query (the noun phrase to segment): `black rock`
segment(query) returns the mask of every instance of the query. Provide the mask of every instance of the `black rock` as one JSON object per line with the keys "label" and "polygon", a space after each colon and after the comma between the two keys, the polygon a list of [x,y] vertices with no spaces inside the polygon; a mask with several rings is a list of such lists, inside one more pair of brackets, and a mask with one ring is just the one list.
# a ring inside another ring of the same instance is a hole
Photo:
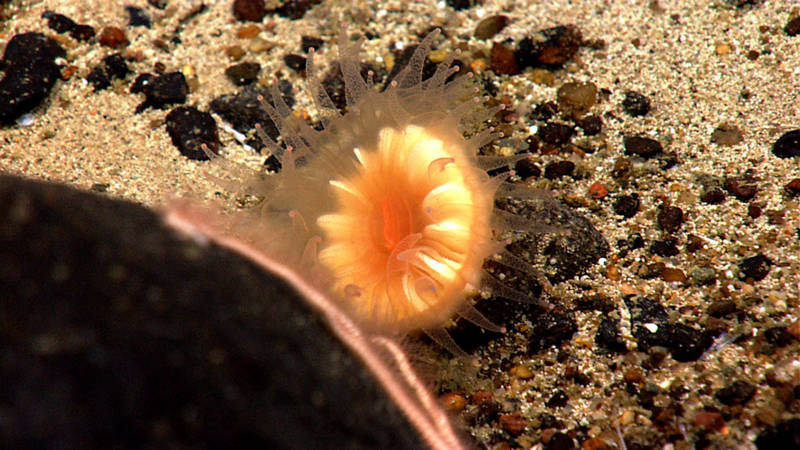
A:
{"label": "black rock", "polygon": [[210,153],[217,153],[220,144],[218,130],[215,121],[209,113],[200,111],[193,107],[181,106],[170,111],[165,118],[166,128],[172,142],[185,157],[194,160],[208,160],[209,158],[203,148],[204,146]]}
{"label": "black rock", "polygon": [[[271,119],[262,105],[262,99],[272,105],[272,98],[268,89],[256,83],[252,83],[242,88],[237,94],[228,94],[215,98],[210,105],[210,109],[219,115],[237,131],[248,136],[246,143],[259,151],[266,145],[258,135],[252,132],[256,124],[260,124],[263,131],[273,140],[278,140],[279,130]],[[287,81],[281,80],[278,85],[282,98],[290,107],[294,105],[295,101],[292,91],[292,85]]]}
{"label": "black rock", "polygon": [[636,155],[648,159],[658,155],[658,154],[662,153],[663,149],[662,145],[654,139],[642,136],[631,136],[629,137],[625,137],[623,141],[626,155]]}
{"label": "black rock", "polygon": [[520,68],[542,66],[554,68],[559,68],[576,54],[583,42],[581,29],[573,25],[558,26],[538,31],[536,36],[524,38],[519,42],[515,57]]}
{"label": "black rock", "polygon": [[759,434],[755,441],[756,447],[760,450],[787,449],[796,449],[800,448],[800,418],[793,418],[780,423],[773,427],[767,429]]}
{"label": "black rock", "polygon": [[50,11],[46,11],[42,14],[42,18],[47,19],[47,23],[48,27],[59,33],[69,33],[70,36],[79,41],[85,41],[90,39],[95,36],[95,29],[89,25],[79,24],[75,22],[67,16]]}
{"label": "black rock", "polygon": [[536,318],[530,331],[526,337],[528,340],[528,351],[533,354],[541,350],[544,350],[552,346],[560,347],[562,343],[569,340],[577,330],[577,324],[572,314],[559,309],[555,309]]}
{"label": "black rock", "polygon": [[611,352],[620,353],[628,352],[626,346],[621,334],[619,326],[619,319],[614,319],[606,317],[601,321],[595,336],[595,343],[602,348]]}
{"label": "black rock", "polygon": [[184,76],[181,72],[172,72],[161,75],[154,75],[147,73],[139,75],[131,86],[131,93],[145,93],[145,101],[138,105],[135,113],[139,113],[150,107],[161,108],[171,104],[179,104],[184,103],[189,92],[189,88]]}
{"label": "black rock", "polygon": [[540,128],[538,132],[538,136],[541,141],[555,145],[562,145],[570,141],[575,132],[574,127],[560,123],[554,123],[547,123]]}
{"label": "black rock", "polygon": [[700,358],[703,354],[713,343],[713,338],[712,334],[706,331],[693,328],[683,324],[676,324],[671,327],[669,341],[665,346],[668,348],[673,359],[680,362],[686,362],[695,361]]}
{"label": "black rock", "polygon": [[744,278],[749,278],[755,281],[763,280],[768,274],[773,264],[772,261],[762,254],[757,255],[749,258],[746,258],[739,263],[739,269]]}
{"label": "black rock", "polygon": [[323,46],[324,42],[321,38],[305,35],[301,36],[301,47],[304,53],[309,53],[310,49],[319,50]]}
{"label": "black rock", "polygon": [[614,212],[626,218],[631,218],[638,212],[640,204],[639,195],[634,193],[630,195],[623,195],[617,198],[613,205]]}
{"label": "black rock", "polygon": [[0,439],[4,448],[424,448],[423,443],[359,361],[330,332],[327,325],[288,284],[238,256],[214,245],[205,245],[169,230],[160,217],[140,206],[66,188],[0,175],[0,315],[5,325],[0,328],[0,395],[3,399]]}
{"label": "black rock", "polygon": [[717,391],[714,396],[723,404],[728,406],[745,404],[752,398],[756,390],[755,386],[745,381],[737,380],[730,385]]}
{"label": "black rock", "polygon": [[254,82],[257,78],[261,68],[260,64],[253,62],[244,62],[228,67],[225,71],[226,77],[234,84],[238,86],[243,86]]}
{"label": "black rock", "polygon": [[622,102],[623,109],[632,116],[645,116],[651,109],[651,104],[649,98],[642,94],[634,91],[627,91]]}
{"label": "black rock", "polygon": [[109,87],[113,79],[124,79],[130,71],[124,58],[118,53],[104,57],[100,64],[93,69],[87,77],[87,81],[92,85],[95,91],[98,91]]}
{"label": "black rock", "polygon": [[784,134],[773,144],[772,151],[775,156],[782,158],[800,157],[800,129],[790,131]]}
{"label": "black rock", "polygon": [[47,96],[60,75],[60,67],[56,63],[56,59],[65,57],[67,52],[55,41],[40,33],[30,32],[15,35],[7,44],[0,66],[5,72],[3,77],[0,81],[0,124],[13,124],[17,118],[30,111],[41,103]]}
{"label": "black rock", "polygon": [[72,19],[62,14],[57,13],[53,11],[48,10],[43,13],[41,17],[47,20],[47,26],[58,33],[66,33],[73,30],[78,25]]}
{"label": "black rock", "polygon": [[684,215],[681,208],[673,206],[663,206],[660,210],[657,216],[657,221],[661,229],[669,233],[674,233],[680,229],[684,221]]}
{"label": "black rock", "polygon": [[128,22],[128,26],[133,27],[142,27],[151,28],[151,19],[143,9],[137,7],[131,6],[125,6],[125,9],[129,16]]}
{"label": "black rock", "polygon": [[680,253],[677,245],[678,241],[675,237],[670,236],[665,238],[662,240],[658,240],[653,242],[649,249],[650,252],[657,255],[667,257],[674,256]]}
{"label": "black rock", "polygon": [[713,342],[712,334],[680,323],[674,324],[669,321],[669,315],[666,309],[658,302],[644,297],[637,297],[624,300],[631,311],[631,323],[633,334],[636,339],[639,351],[647,351],[651,348],[657,346],[667,348],[674,360],[681,362],[696,361],[710,347]]}

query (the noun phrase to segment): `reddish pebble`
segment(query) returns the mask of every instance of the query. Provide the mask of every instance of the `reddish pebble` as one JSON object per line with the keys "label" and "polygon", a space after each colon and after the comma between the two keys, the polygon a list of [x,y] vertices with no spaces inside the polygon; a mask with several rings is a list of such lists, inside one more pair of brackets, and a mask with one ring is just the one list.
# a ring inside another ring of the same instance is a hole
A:
{"label": "reddish pebble", "polygon": [[266,5],[264,0],[235,0],[233,3],[233,14],[237,20],[244,21],[261,22],[267,12]]}
{"label": "reddish pebble", "polygon": [[687,278],[685,274],[681,269],[669,267],[664,267],[661,271],[661,276],[664,281],[671,282],[686,282]]}
{"label": "reddish pebble", "polygon": [[511,434],[515,435],[519,435],[524,429],[526,425],[524,420],[519,413],[512,413],[510,414],[505,414],[500,416],[499,420],[500,424],[503,429]]}
{"label": "reddish pebble", "polygon": [[446,410],[447,410],[453,413],[458,413],[464,410],[466,404],[466,400],[463,395],[453,392],[449,392],[441,395],[441,400]]}
{"label": "reddish pebble", "polygon": [[725,426],[725,422],[721,414],[715,411],[699,411],[695,417],[694,422],[694,426],[713,431],[721,430]]}
{"label": "reddish pebble", "polygon": [[494,43],[491,50],[491,68],[495,73],[513,75],[520,73],[520,70],[513,52],[501,43]]}
{"label": "reddish pebble", "polygon": [[98,36],[98,40],[101,45],[112,48],[120,48],[128,45],[129,42],[123,30],[117,27],[104,27]]}
{"label": "reddish pebble", "polygon": [[603,183],[599,182],[595,182],[590,186],[588,190],[590,195],[593,199],[601,199],[607,196],[609,192],[607,188]]}
{"label": "reddish pebble", "polygon": [[470,400],[474,404],[479,406],[488,402],[492,402],[492,396],[491,392],[483,390],[477,390],[472,396]]}
{"label": "reddish pebble", "polygon": [[800,178],[795,178],[785,185],[785,189],[788,194],[795,196],[799,194],[800,194]]}

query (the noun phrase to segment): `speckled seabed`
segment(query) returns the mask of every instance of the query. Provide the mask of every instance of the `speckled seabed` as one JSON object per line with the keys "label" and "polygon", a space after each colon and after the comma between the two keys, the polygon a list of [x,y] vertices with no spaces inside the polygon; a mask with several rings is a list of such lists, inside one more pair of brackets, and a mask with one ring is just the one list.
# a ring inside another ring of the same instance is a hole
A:
{"label": "speckled seabed", "polygon": [[[556,89],[568,81],[590,82],[606,92],[590,112],[604,118],[603,133],[592,137],[576,136],[575,145],[592,151],[532,156],[540,167],[566,158],[576,164],[574,176],[536,182],[553,190],[598,228],[612,247],[610,253],[581,278],[556,285],[554,298],[573,312],[579,330],[559,348],[528,354],[523,332],[537,321],[533,316],[507,326],[512,332],[476,350],[481,367],[471,371],[439,354],[437,388],[467,401],[463,415],[477,441],[487,448],[545,448],[556,431],[566,433],[587,448],[620,447],[618,433],[623,434],[628,448],[749,448],[759,433],[785,420],[800,417],[800,309],[799,204],[783,187],[800,174],[800,159],[778,159],[770,149],[783,133],[800,127],[800,36],[789,37],[782,28],[799,12],[794,2],[770,1],[739,7],[725,1],[512,1],[491,1],[456,12],[444,2],[358,1],[324,1],[295,21],[276,16],[265,17],[257,42],[236,35],[247,24],[234,19],[229,1],[207,2],[206,10],[181,25],[179,20],[199,2],[174,2],[163,11],[135,1],[153,18],[153,28],[128,27],[124,3],[101,1],[20,1],[3,6],[5,20],[0,23],[0,41],[4,45],[16,32],[39,31],[56,38],[67,51],[74,75],[59,82],[28,125],[0,128],[0,171],[44,180],[59,181],[87,190],[103,185],[104,195],[132,200],[157,209],[176,196],[233,203],[204,173],[218,169],[183,157],[172,144],[163,124],[167,110],[151,109],[134,115],[141,98],[128,92],[133,75],[96,94],[83,78],[112,50],[93,43],[80,43],[49,30],[40,15],[48,9],[95,27],[120,26],[132,43],[123,50],[134,73],[152,72],[155,62],[186,74],[192,88],[186,103],[207,111],[210,100],[236,90],[223,73],[232,63],[225,50],[237,45],[246,51],[243,60],[260,62],[262,79],[283,78],[293,82],[299,108],[314,113],[299,75],[283,62],[284,53],[301,53],[300,35],[312,35],[325,40],[318,63],[325,66],[335,55],[335,40],[344,26],[351,34],[370,33],[363,58],[379,67],[389,60],[390,49],[412,44],[434,24],[448,35],[438,49],[464,48],[463,61],[486,64],[493,42],[515,43],[537,31],[559,25],[576,24],[586,40],[604,44],[584,47],[562,68],[544,77],[529,70],[517,75],[489,75],[522,118],[513,124],[515,138],[524,139],[533,131],[526,113],[539,103],[556,100]],[[653,353],[637,352],[623,297],[635,294],[655,300],[670,310],[670,320],[704,330],[713,326],[725,330],[712,349],[696,362],[678,362],[669,357],[652,366]],[[579,299],[597,295],[614,305],[609,315],[620,319],[629,353],[604,352],[594,341],[605,312],[574,308]],[[631,174],[624,180],[614,176],[615,166],[624,155],[623,136],[642,135],[658,140],[677,163],[665,168],[664,159],[634,159]],[[685,220],[677,232],[679,254],[667,257],[648,252],[651,243],[664,237],[656,219],[662,204],[681,208]],[[720,205],[700,200],[707,185],[746,174],[758,188],[754,198],[743,202],[730,193]],[[761,253],[774,263],[762,281],[740,278],[740,261]],[[737,381],[755,385],[755,395],[743,404],[723,405],[715,394]],[[480,40],[471,36],[478,22],[497,13],[510,17],[510,24],[491,39]],[[264,158],[242,148],[229,133],[221,132],[223,154],[256,167]],[[647,95],[653,108],[646,116],[632,118],[620,105],[627,90]],[[627,220],[613,211],[617,196],[636,193],[642,205],[635,216]],[[710,140],[715,129],[724,124],[737,127],[744,138],[735,145],[718,145]],[[764,330],[786,325],[795,339],[783,346],[765,339]],[[488,391],[494,406],[483,417],[472,399],[476,391]],[[153,42],[170,35],[180,25],[182,43],[161,51]],[[717,280],[699,286],[690,275],[700,268],[712,268]],[[713,318],[707,308],[730,300],[737,312]],[[624,252],[619,243],[641,233],[645,247]],[[691,253],[685,249],[690,235],[699,236],[704,248]],[[557,389],[568,398],[565,406],[546,406]],[[599,182],[610,192],[602,198],[591,197],[589,187]],[[517,434],[508,421],[521,420],[524,428]],[[665,266],[670,275],[685,281],[664,281]],[[655,266],[656,276],[644,276]]]}

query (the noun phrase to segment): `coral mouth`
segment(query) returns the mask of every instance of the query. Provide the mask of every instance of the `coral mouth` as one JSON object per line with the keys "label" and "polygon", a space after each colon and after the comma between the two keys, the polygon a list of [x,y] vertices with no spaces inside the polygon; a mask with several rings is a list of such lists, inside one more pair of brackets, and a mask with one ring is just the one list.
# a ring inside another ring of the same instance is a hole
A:
{"label": "coral mouth", "polygon": [[450,316],[463,300],[466,291],[479,283],[481,264],[486,255],[474,250],[485,246],[484,240],[490,239],[489,225],[493,206],[490,196],[477,194],[480,181],[461,146],[442,141],[418,126],[410,125],[401,130],[390,127],[382,129],[375,149],[354,149],[360,168],[348,179],[333,180],[329,183],[336,188],[337,212],[319,217],[317,221],[325,236],[319,255],[320,262],[334,274],[334,289],[349,302],[356,314],[369,322],[405,331],[439,325]]}

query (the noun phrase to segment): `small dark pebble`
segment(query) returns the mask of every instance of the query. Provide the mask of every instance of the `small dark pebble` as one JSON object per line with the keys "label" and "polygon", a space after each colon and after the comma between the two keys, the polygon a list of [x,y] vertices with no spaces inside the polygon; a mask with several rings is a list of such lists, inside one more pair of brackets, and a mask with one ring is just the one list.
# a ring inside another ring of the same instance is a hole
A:
{"label": "small dark pebble", "polygon": [[540,316],[532,327],[528,336],[528,349],[530,353],[535,353],[553,346],[560,347],[563,342],[569,340],[577,330],[577,324],[573,316],[565,311],[557,308]]}
{"label": "small dark pebble", "polygon": [[298,72],[302,72],[305,71],[306,63],[306,58],[301,55],[295,54],[287,54],[283,56],[283,58],[285,64],[292,69]]}
{"label": "small dark pebble", "polygon": [[550,408],[559,408],[564,407],[567,405],[569,398],[562,390],[558,389],[546,402],[546,406]]}
{"label": "small dark pebble", "polygon": [[102,28],[98,36],[98,41],[101,45],[116,49],[126,46],[130,43],[124,32],[121,28],[111,26]]}
{"label": "small dark pebble", "polygon": [[484,40],[492,38],[494,36],[507,26],[509,22],[509,18],[505,15],[493,15],[480,21],[476,27],[474,33],[474,37],[477,39]]}
{"label": "small dark pebble", "polygon": [[528,67],[545,66],[559,68],[576,54],[583,42],[582,31],[574,25],[565,26],[559,26],[539,31],[537,38],[527,37],[521,40],[515,53],[518,64],[521,68]]}
{"label": "small dark pebble", "polygon": [[773,144],[772,153],[776,156],[782,158],[800,157],[800,129],[790,131],[784,134]]}
{"label": "small dark pebble", "polygon": [[200,111],[193,107],[185,106],[179,106],[170,111],[165,118],[166,128],[172,142],[184,156],[190,159],[201,161],[210,159],[201,146],[206,147],[210,152],[217,154],[220,143],[217,125],[210,113]]}
{"label": "small dark pebble", "polygon": [[[244,87],[237,94],[228,94],[215,98],[210,105],[210,109],[233,127],[237,131],[244,134],[249,134],[256,124],[260,124],[263,131],[271,140],[276,140],[279,135],[279,131],[263,107],[259,97],[263,97],[269,104],[273,103],[269,90],[255,82]],[[292,86],[288,81],[280,80],[278,86],[283,99],[290,107],[296,103],[292,93]],[[248,137],[247,144],[259,151],[265,146],[258,134]]]}
{"label": "small dark pebble", "polygon": [[748,205],[748,216],[753,219],[757,219],[758,218],[762,215],[763,211],[762,207],[759,204],[755,203],[751,203],[749,204]]}
{"label": "small dark pebble", "polygon": [[644,248],[644,240],[640,233],[631,233],[626,240],[629,248],[634,249]]}
{"label": "small dark pebble", "polygon": [[726,195],[723,189],[718,186],[714,186],[707,189],[702,193],[700,197],[702,202],[709,204],[720,204],[724,202],[726,198]]}
{"label": "small dark pebble", "polygon": [[30,111],[40,104],[47,96],[60,74],[60,68],[55,62],[57,58],[64,58],[67,52],[54,40],[40,33],[31,32],[18,34],[12,37],[6,45],[0,67],[4,67],[4,75],[0,82],[0,123],[8,125],[14,123],[17,118]]}
{"label": "small dark pebble", "polygon": [[103,58],[101,63],[90,72],[86,79],[93,87],[95,92],[109,87],[114,79],[124,79],[130,71],[126,62],[120,53],[116,53]]}
{"label": "small dark pebble", "polygon": [[165,9],[168,4],[168,0],[147,0],[147,3],[152,6],[158,9]]}
{"label": "small dark pebble", "polygon": [[662,145],[654,139],[642,136],[626,136],[623,141],[625,149],[625,154],[632,156],[636,155],[647,159],[651,158],[661,153],[663,149]]}
{"label": "small dark pebble", "polygon": [[545,178],[552,180],[566,176],[571,176],[575,168],[575,164],[571,161],[565,160],[560,161],[555,161],[550,163],[546,165],[544,173]]}
{"label": "small dark pebble", "polygon": [[689,234],[687,237],[686,248],[689,253],[693,253],[703,249],[704,245],[702,238],[693,234]]}
{"label": "small dark pebble", "polygon": [[603,120],[601,116],[595,115],[591,115],[584,118],[576,120],[576,124],[583,130],[583,133],[587,136],[593,136],[599,134],[602,130],[603,124]]}
{"label": "small dark pebble", "polygon": [[243,62],[229,67],[224,71],[227,77],[234,85],[241,86],[254,82],[257,78],[261,68],[259,63],[254,62]]}
{"label": "small dark pebble", "polygon": [[626,218],[631,218],[638,212],[640,205],[639,195],[635,193],[630,195],[623,195],[617,198],[613,205],[614,212]]}
{"label": "small dark pebble", "polygon": [[578,448],[575,443],[573,439],[569,435],[562,432],[556,432],[551,436],[549,440],[544,446],[544,450],[573,450]]}
{"label": "small dark pebble", "polygon": [[477,4],[477,0],[446,0],[446,4],[455,10],[458,11],[471,8]]}
{"label": "small dark pebble", "polygon": [[680,253],[677,244],[677,238],[671,237],[667,237],[662,240],[654,241],[650,248],[650,252],[654,254],[666,257],[674,256]]}
{"label": "small dark pebble", "polygon": [[784,27],[784,31],[787,35],[792,37],[797,36],[800,32],[800,17],[795,17],[789,21]]}
{"label": "small dark pebble", "polygon": [[501,43],[495,42],[492,46],[490,53],[490,69],[497,74],[514,75],[519,74],[521,71],[512,51],[508,47]]}
{"label": "small dark pebble", "polygon": [[558,103],[550,101],[538,104],[534,108],[530,115],[531,119],[535,120],[546,121],[551,119],[554,115],[558,113]]}
{"label": "small dark pebble", "polygon": [[68,33],[73,38],[80,41],[85,41],[91,39],[95,34],[94,28],[88,25],[78,24],[68,17],[51,11],[46,11],[42,14],[42,18],[47,19],[48,27],[59,33]]}
{"label": "small dark pebble", "polygon": [[663,206],[660,210],[657,216],[657,221],[661,229],[669,233],[674,233],[680,229],[684,221],[684,214],[681,208],[672,206]]}
{"label": "small dark pebble", "polygon": [[706,331],[693,328],[683,324],[676,324],[672,326],[669,339],[665,346],[670,349],[671,356],[677,361],[682,362],[686,362],[695,361],[700,358],[705,351],[713,345],[713,336]]}
{"label": "small dark pebble", "polygon": [[792,418],[767,429],[761,432],[755,440],[756,447],[760,450],[787,449],[796,449],[800,448],[800,418]]}
{"label": "small dark pebble", "polygon": [[595,344],[604,349],[610,352],[619,353],[623,353],[627,352],[626,346],[621,334],[619,326],[619,319],[614,319],[606,316],[599,325],[595,338]]}
{"label": "small dark pebble", "polygon": [[739,268],[742,278],[748,278],[757,281],[763,280],[769,274],[773,262],[761,253],[757,255],[743,260],[739,264]]}
{"label": "small dark pebble", "polygon": [[233,14],[236,19],[240,21],[244,21],[261,22],[264,17],[267,13],[266,5],[264,0],[234,0],[232,8],[233,8]]}
{"label": "small dark pebble", "polygon": [[523,180],[533,178],[538,178],[541,174],[541,170],[538,165],[529,159],[522,159],[515,164],[515,171],[519,177]]}
{"label": "small dark pebble", "polygon": [[134,81],[130,90],[131,93],[145,93],[145,101],[138,105],[135,113],[139,113],[150,107],[158,108],[162,108],[167,105],[184,103],[189,92],[189,88],[184,76],[181,72],[172,72],[161,75],[154,75],[147,73],[139,75]]}
{"label": "small dark pebble", "polygon": [[720,124],[712,133],[711,138],[711,142],[723,146],[733,146],[743,141],[743,135],[740,129],[734,125],[726,124]]}
{"label": "small dark pebble", "polygon": [[732,177],[726,177],[724,185],[726,190],[740,201],[747,202],[754,198],[758,190],[758,186],[755,179],[747,175],[742,176]]}
{"label": "small dark pebble", "polygon": [[632,91],[627,91],[623,100],[622,103],[623,110],[631,116],[643,116],[649,113],[651,109],[651,103],[648,97],[638,92]]}
{"label": "small dark pebble", "polygon": [[555,145],[562,145],[569,142],[575,131],[573,127],[562,123],[552,123],[552,122],[544,125],[539,129],[538,134],[539,139],[544,142]]}
{"label": "small dark pebble", "polygon": [[319,50],[323,46],[324,42],[321,38],[305,35],[301,36],[301,47],[304,53],[309,53],[310,49]]}
{"label": "small dark pebble", "polygon": [[794,342],[795,339],[786,326],[777,326],[768,329],[764,331],[764,336],[767,342],[774,345],[778,347],[784,347],[789,345]]}
{"label": "small dark pebble", "polygon": [[612,175],[615,179],[620,180],[625,180],[629,178],[632,174],[633,164],[631,159],[626,157],[620,157],[615,160],[614,165],[612,169]]}
{"label": "small dark pebble", "polygon": [[646,297],[640,296],[625,300],[626,305],[630,311],[632,317],[632,321],[638,324],[645,323],[658,323],[667,322],[669,315],[666,309],[659,302]]}
{"label": "small dark pebble", "polygon": [[719,318],[736,313],[738,310],[738,308],[735,301],[725,299],[727,300],[719,300],[715,301],[707,308],[707,312],[710,316]]}
{"label": "small dark pebble", "polygon": [[321,0],[284,0],[282,5],[276,8],[265,11],[270,14],[276,14],[282,17],[292,20],[296,20],[302,18],[309,9],[315,5],[321,3]]}
{"label": "small dark pebble", "polygon": [[128,22],[128,26],[135,27],[143,27],[150,28],[152,24],[150,18],[144,10],[138,7],[132,6],[125,6],[125,9],[129,16]]}
{"label": "small dark pebble", "polygon": [[43,13],[41,17],[47,20],[47,26],[58,33],[66,33],[72,31],[78,24],[67,16],[48,10]]}
{"label": "small dark pebble", "polygon": [[800,178],[795,178],[790,181],[790,182],[786,184],[784,188],[787,193],[793,196],[796,196],[800,194]]}
{"label": "small dark pebble", "polygon": [[754,395],[756,390],[755,386],[745,381],[737,380],[730,385],[717,391],[715,394],[716,399],[721,403],[729,406],[746,404]]}

